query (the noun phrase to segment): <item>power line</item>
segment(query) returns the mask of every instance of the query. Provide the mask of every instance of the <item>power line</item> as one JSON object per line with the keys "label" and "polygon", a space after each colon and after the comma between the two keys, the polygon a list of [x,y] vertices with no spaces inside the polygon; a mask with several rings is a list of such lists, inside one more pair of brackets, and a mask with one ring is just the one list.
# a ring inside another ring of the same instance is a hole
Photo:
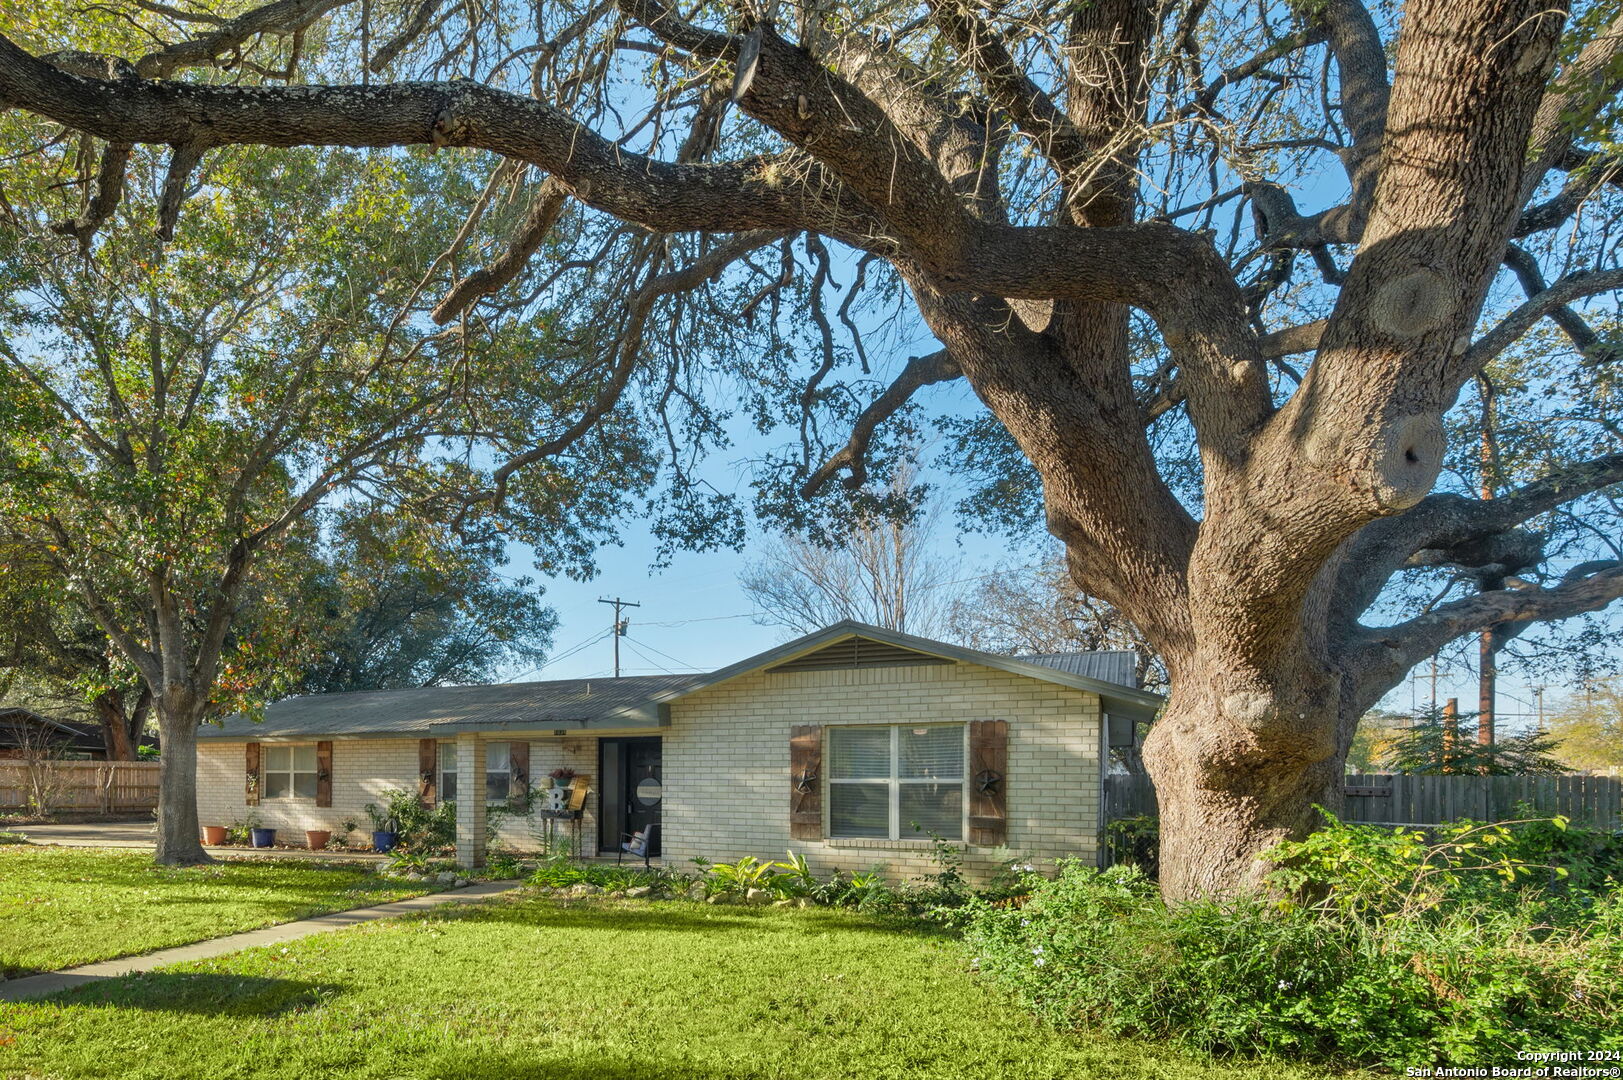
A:
{"label": "power line", "polygon": [[[637,644],[675,663],[680,667],[686,668],[690,671],[700,670],[693,665],[688,664],[675,657],[661,651],[644,641],[638,641]],[[632,639],[627,638],[628,646],[632,641]],[[644,659],[650,659],[645,656]]]}
{"label": "power line", "polygon": [[661,628],[676,628],[695,623],[730,620],[744,618],[752,618],[768,614],[763,611],[752,611],[752,612],[723,616],[707,617],[664,622],[648,622],[640,625]]}
{"label": "power line", "polygon": [[642,652],[631,639],[627,638],[626,641],[627,648],[631,650],[635,655],[651,664],[658,670],[668,674],[682,674],[665,667],[652,658]]}
{"label": "power line", "polygon": [[600,641],[613,630],[604,630],[568,649],[547,659],[544,663],[504,680],[505,683],[513,683],[524,677],[538,672],[578,653],[591,645]]}

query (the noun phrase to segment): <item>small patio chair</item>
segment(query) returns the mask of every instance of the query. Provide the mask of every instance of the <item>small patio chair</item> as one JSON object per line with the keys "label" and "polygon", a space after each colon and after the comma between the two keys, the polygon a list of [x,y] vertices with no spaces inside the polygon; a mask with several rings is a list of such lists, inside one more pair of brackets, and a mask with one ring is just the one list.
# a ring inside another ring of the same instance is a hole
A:
{"label": "small patio chair", "polygon": [[627,834],[622,834],[623,840],[619,847],[616,859],[617,864],[621,863],[624,853],[642,857],[646,866],[651,866],[650,853],[657,824],[649,824],[642,830]]}

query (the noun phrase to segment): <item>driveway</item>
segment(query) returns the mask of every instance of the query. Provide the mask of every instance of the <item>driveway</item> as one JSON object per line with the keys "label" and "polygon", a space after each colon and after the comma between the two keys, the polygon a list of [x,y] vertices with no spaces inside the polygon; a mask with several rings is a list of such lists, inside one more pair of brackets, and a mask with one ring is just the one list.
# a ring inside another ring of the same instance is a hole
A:
{"label": "driveway", "polygon": [[[6,830],[24,835],[31,843],[52,846],[114,848],[152,848],[155,843],[155,824],[149,821],[29,825],[12,826]],[[310,851],[302,849],[263,849],[205,846],[207,853],[217,857],[242,858],[283,858],[354,862],[382,862],[387,856],[369,852]]]}
{"label": "driveway", "polygon": [[32,843],[65,846],[123,847],[151,847],[155,841],[155,823],[148,821],[23,825],[8,827],[7,831],[17,832],[27,837]]}

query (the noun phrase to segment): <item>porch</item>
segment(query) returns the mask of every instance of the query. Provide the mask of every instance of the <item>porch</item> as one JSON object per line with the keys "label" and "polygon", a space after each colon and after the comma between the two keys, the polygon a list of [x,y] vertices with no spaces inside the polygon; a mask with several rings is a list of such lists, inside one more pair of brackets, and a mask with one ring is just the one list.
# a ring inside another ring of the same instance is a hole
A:
{"label": "porch", "polygon": [[[624,838],[651,827],[654,841],[648,858],[658,860],[662,795],[662,737],[633,730],[623,733],[492,732],[484,730],[459,732],[454,739],[438,740],[438,775],[429,772],[438,795],[456,803],[456,860],[466,867],[484,866],[490,846],[525,852],[566,853],[573,858],[612,862]],[[558,773],[568,798],[570,784],[584,779],[584,797],[576,810],[558,809],[548,797]]]}

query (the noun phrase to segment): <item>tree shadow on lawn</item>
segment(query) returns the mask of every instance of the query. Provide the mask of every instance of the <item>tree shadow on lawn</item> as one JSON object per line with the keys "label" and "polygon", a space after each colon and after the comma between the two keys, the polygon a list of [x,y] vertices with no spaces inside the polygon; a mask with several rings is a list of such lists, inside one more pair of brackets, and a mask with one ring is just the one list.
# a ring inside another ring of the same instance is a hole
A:
{"label": "tree shadow on lawn", "polygon": [[346,990],[342,984],[213,972],[150,972],[109,977],[40,999],[40,1004],[68,1007],[134,1008],[155,1012],[182,1012],[213,1016],[274,1017],[319,1005]]}

